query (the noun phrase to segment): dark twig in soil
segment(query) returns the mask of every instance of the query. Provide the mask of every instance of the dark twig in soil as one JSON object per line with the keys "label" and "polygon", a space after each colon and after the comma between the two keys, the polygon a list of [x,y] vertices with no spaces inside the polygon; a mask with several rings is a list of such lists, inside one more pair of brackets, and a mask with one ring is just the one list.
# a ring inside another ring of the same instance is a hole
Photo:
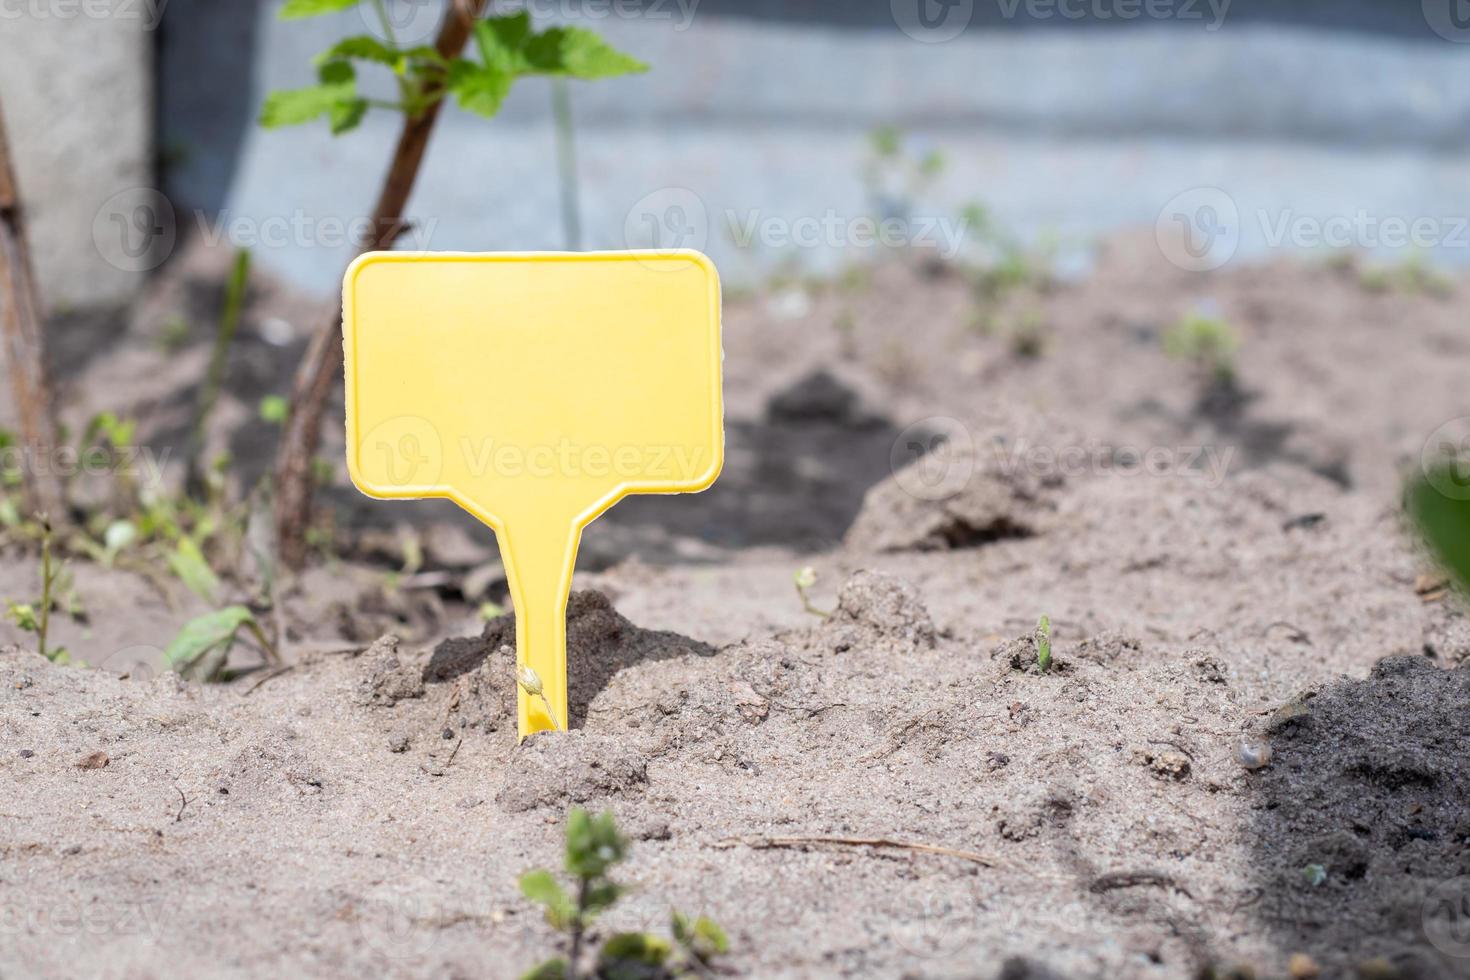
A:
{"label": "dark twig in soil", "polygon": [[184,811],[190,801],[176,784],[175,788],[179,795],[181,802],[175,817],[175,823],[181,822]]}
{"label": "dark twig in soil", "polygon": [[1094,894],[1103,894],[1115,890],[1136,887],[1154,887],[1172,890],[1193,900],[1193,895],[1173,878],[1163,873],[1148,871],[1136,871],[1134,872],[1112,872],[1096,876],[1088,885],[1088,890]]}
{"label": "dark twig in soil", "polygon": [[801,848],[817,845],[829,845],[855,847],[886,848],[947,856],[971,862],[989,868],[1000,867],[995,860],[979,853],[927,843],[902,841],[884,838],[872,838],[825,836],[784,836],[778,837],[731,838],[717,842],[717,846],[724,847],[746,846],[755,849]]}
{"label": "dark twig in soil", "polygon": [[241,696],[248,696],[260,687],[269,681],[275,678],[290,672],[296,667],[293,663],[275,668],[264,675],[248,688],[242,692]]}

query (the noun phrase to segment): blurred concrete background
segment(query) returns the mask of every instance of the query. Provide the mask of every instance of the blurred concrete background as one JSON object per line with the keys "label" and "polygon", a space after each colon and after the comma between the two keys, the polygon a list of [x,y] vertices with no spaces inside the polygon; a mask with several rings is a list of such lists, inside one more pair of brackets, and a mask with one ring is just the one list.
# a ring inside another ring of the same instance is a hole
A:
{"label": "blurred concrete background", "polygon": [[[1406,259],[1423,251],[1449,264],[1470,260],[1470,43],[1470,11],[1462,1],[1183,0],[532,0],[536,21],[588,25],[654,67],[648,75],[572,86],[583,248],[687,245],[711,252],[731,283],[752,282],[780,267],[826,272],[852,256],[855,224],[875,212],[909,216],[908,235],[948,252],[965,247],[958,215],[976,201],[1024,239],[1061,242],[1063,261],[1085,264],[1087,244],[1115,229],[1177,223],[1211,241],[1202,263],[1313,247],[1312,227],[1348,224],[1348,244]],[[341,37],[380,29],[357,11],[285,24],[274,18],[281,0],[169,0],[149,32],[147,0],[69,0],[139,7],[141,20],[1,18],[0,90],[21,148],[21,179],[32,204],[41,273],[54,304],[122,297],[144,274],[99,261],[96,227],[166,238],[161,229],[254,247],[259,263],[310,290],[331,291],[351,250],[342,229],[370,209],[398,126],[395,116],[375,111],[357,133],[334,139],[323,124],[265,133],[252,122],[267,90],[312,82],[311,56]],[[450,110],[437,134],[410,210],[418,225],[410,246],[472,250],[564,248],[549,82],[523,80],[493,122]],[[940,150],[945,166],[931,183],[889,169],[877,185],[868,170],[874,129],[898,127],[911,161]],[[389,0],[400,40],[429,40],[442,4],[439,0]],[[1407,245],[1382,232],[1394,221],[1431,223]],[[172,198],[172,225],[147,191],[117,192],[156,183]],[[145,266],[172,244],[167,239],[125,266]]]}

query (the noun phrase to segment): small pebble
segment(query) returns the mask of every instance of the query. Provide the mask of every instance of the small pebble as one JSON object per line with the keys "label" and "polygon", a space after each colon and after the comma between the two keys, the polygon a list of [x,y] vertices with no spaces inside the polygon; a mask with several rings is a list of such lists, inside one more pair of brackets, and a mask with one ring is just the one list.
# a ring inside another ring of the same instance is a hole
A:
{"label": "small pebble", "polygon": [[1320,969],[1316,962],[1308,955],[1301,953],[1296,953],[1291,956],[1288,963],[1288,971],[1293,980],[1313,980],[1320,975]]}
{"label": "small pebble", "polygon": [[1258,743],[1242,740],[1237,749],[1237,758],[1241,765],[1250,770],[1258,770],[1267,766],[1271,763],[1273,753],[1270,744],[1263,740]]}
{"label": "small pebble", "polygon": [[21,749],[18,754],[22,758],[32,758],[35,754],[33,750],[29,749]]}
{"label": "small pebble", "polygon": [[409,747],[410,741],[407,735],[401,734],[390,738],[388,745],[389,750],[394,753],[404,753]]}

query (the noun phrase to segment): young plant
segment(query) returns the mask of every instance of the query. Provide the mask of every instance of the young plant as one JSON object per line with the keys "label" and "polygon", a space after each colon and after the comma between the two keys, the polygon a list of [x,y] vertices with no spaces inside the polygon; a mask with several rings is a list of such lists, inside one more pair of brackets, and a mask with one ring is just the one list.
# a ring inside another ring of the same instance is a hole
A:
{"label": "young plant", "polygon": [[525,974],[522,980],[674,980],[708,974],[714,959],[728,951],[728,940],[718,925],[704,916],[692,920],[676,911],[672,915],[670,940],[648,933],[618,933],[609,937],[592,957],[590,943],[597,918],[621,897],[627,889],[612,880],[609,872],[628,857],[628,843],[618,830],[610,811],[593,818],[582,808],[572,808],[566,822],[565,869],[573,884],[572,895],[565,891],[550,870],[538,869],[524,873],[519,880],[521,892],[544,909],[547,922],[565,937],[562,955],[549,959]]}
{"label": "young plant", "polygon": [[62,564],[55,560],[53,552],[53,531],[49,521],[41,518],[41,599],[35,603],[9,603],[6,614],[21,630],[36,634],[39,653],[54,663],[66,664],[70,658],[65,648],[49,646],[49,634],[52,610],[60,606],[63,593],[67,592],[66,578]]}
{"label": "young plant", "polygon": [[810,566],[806,566],[799,569],[794,576],[794,583],[796,591],[806,612],[815,616],[826,618],[832,615],[831,611],[823,610],[815,606],[809,597],[808,590],[814,586],[817,580],[817,572]]}
{"label": "young plant", "polygon": [[[413,189],[436,121],[446,99],[452,98],[465,110],[488,118],[496,115],[517,79],[533,75],[577,79],[601,79],[648,70],[645,64],[609,46],[593,31],[576,27],[556,27],[536,32],[526,11],[482,19],[488,0],[447,1],[439,34],[433,46],[407,46],[397,43],[381,0],[370,0],[388,41],[367,34],[345,38],[317,57],[318,84],[306,88],[269,94],[259,120],[267,129],[327,119],[334,135],[349,132],[375,107],[401,113],[403,129],[372,216],[374,232],[364,251],[387,249],[407,229],[403,211]],[[286,566],[299,566],[306,556],[314,482],[311,476],[324,414],[341,372],[340,315],[333,315],[316,333],[298,372],[277,458],[276,518],[281,557]],[[398,98],[388,101],[366,98],[357,88],[358,65],[383,68],[394,76]],[[280,17],[290,20],[356,8],[361,0],[287,0]],[[471,36],[475,43],[474,57],[462,53]]]}
{"label": "young plant", "polygon": [[1239,337],[1232,327],[1221,318],[1195,313],[1184,318],[1168,330],[1163,337],[1164,351],[1171,357],[1188,362],[1204,375],[1217,382],[1230,382],[1235,376],[1235,355],[1240,346]]}
{"label": "young plant", "polygon": [[1041,615],[1036,632],[1037,652],[1038,650],[1037,663],[1039,672],[1043,674],[1048,673],[1052,665],[1051,632],[1051,623],[1048,615]]}
{"label": "young plant", "polygon": [[280,657],[251,610],[243,606],[231,606],[189,621],[164,652],[164,660],[170,668],[187,679],[208,683],[223,679],[228,658],[241,630],[249,631],[269,662],[278,664]]}
{"label": "young plant", "polygon": [[1470,482],[1466,476],[1466,459],[1446,461],[1410,485],[1406,497],[1407,509],[1434,555],[1446,570],[1450,572],[1464,590],[1470,591]]}
{"label": "young plant", "polygon": [[186,457],[186,487],[189,493],[197,495],[203,493],[205,479],[202,460],[210,421],[223,388],[228,358],[238,329],[251,267],[251,252],[247,249],[239,249],[225,293],[211,358],[204,383],[201,387]]}

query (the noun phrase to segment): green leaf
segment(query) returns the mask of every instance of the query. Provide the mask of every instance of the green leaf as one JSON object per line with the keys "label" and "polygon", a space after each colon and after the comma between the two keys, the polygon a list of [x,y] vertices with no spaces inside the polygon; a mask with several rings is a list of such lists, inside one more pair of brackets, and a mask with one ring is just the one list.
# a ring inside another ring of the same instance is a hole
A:
{"label": "green leaf", "polygon": [[259,405],[259,416],[263,421],[273,424],[282,424],[286,421],[289,414],[289,402],[285,397],[278,395],[269,395],[262,398]]}
{"label": "green leaf", "polygon": [[333,112],[338,104],[355,97],[355,83],[318,85],[300,89],[275,91],[268,94],[259,117],[259,124],[268,129],[303,124]]}
{"label": "green leaf", "polygon": [[589,918],[595,916],[613,905],[625,891],[621,886],[611,882],[603,882],[589,887],[586,893],[583,911]]}
{"label": "green leaf", "polygon": [[302,19],[350,9],[357,6],[359,0],[287,0],[278,15],[279,19],[284,20]]}
{"label": "green leaf", "polygon": [[370,35],[358,35],[341,40],[332,47],[316,56],[315,63],[319,65],[340,61],[359,60],[377,63],[391,67],[396,67],[404,55]]}
{"label": "green leaf", "polygon": [[357,128],[361,121],[368,111],[369,105],[366,99],[360,98],[355,98],[350,100],[338,103],[331,111],[330,116],[331,131],[333,135],[341,135]]}
{"label": "green leaf", "polygon": [[522,975],[521,980],[566,980],[568,973],[568,967],[565,959],[557,958],[546,961]]}
{"label": "green leaf", "polygon": [[258,631],[259,626],[250,610],[242,606],[232,606],[197,618],[188,622],[166,649],[164,655],[165,661],[174,671],[193,679],[209,681],[218,678],[241,627],[249,627]]}
{"label": "green leaf", "polygon": [[120,520],[110,523],[104,533],[104,547],[109,561],[136,541],[138,537],[138,528],[132,521]]}
{"label": "green leaf", "polygon": [[656,974],[650,968],[660,968],[668,959],[672,951],[671,944],[659,937],[645,933],[618,933],[609,938],[599,952],[597,976],[614,980],[631,980],[638,977],[644,980]]}
{"label": "green leaf", "polygon": [[341,92],[342,97],[349,97],[355,93],[356,68],[348,61],[340,60],[324,62],[318,66],[318,77],[322,85],[334,87],[353,86]]}
{"label": "green leaf", "polygon": [[1470,589],[1470,472],[1464,459],[1439,465],[1427,478],[1421,478],[1410,487],[1407,501],[1409,511],[1439,561],[1456,577],[1463,588]]}
{"label": "green leaf", "polygon": [[214,603],[220,586],[219,580],[206,561],[199,547],[191,538],[184,537],[179,540],[175,551],[168,557],[169,567],[191,591],[207,602]]}
{"label": "green leaf", "polygon": [[24,631],[34,633],[39,631],[39,623],[35,608],[29,604],[10,603],[7,608],[6,617],[12,620],[18,628]]}
{"label": "green leaf", "polygon": [[526,73],[530,67],[523,52],[531,32],[531,19],[528,11],[521,11],[511,15],[483,19],[474,24],[474,37],[484,65],[513,75]]}
{"label": "green leaf", "polygon": [[565,75],[581,79],[597,79],[648,71],[648,65],[612,47],[593,31],[576,27],[554,27],[532,38],[525,46],[525,57],[537,73]]}
{"label": "green leaf", "polygon": [[514,82],[513,76],[497,68],[482,66],[463,60],[458,60],[451,65],[448,86],[462,108],[490,119],[497,114]]}
{"label": "green leaf", "polygon": [[551,905],[567,901],[567,896],[550,871],[543,869],[537,869],[522,874],[519,879],[519,887],[524,896],[534,902],[544,905]]}

